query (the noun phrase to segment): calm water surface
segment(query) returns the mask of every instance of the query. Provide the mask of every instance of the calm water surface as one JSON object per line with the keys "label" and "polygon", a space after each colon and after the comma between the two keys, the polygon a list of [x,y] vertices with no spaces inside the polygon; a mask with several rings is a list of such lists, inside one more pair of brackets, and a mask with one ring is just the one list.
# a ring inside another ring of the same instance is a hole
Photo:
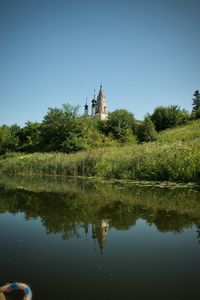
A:
{"label": "calm water surface", "polygon": [[7,179],[2,177],[0,187],[0,284],[13,281],[24,281],[32,287],[34,299],[63,300],[74,299],[78,300],[145,299],[181,299],[200,300],[199,280],[200,276],[200,195],[198,189],[182,187],[164,187],[140,186],[136,184],[120,183],[109,183],[58,178],[54,179],[30,177],[20,177]]}

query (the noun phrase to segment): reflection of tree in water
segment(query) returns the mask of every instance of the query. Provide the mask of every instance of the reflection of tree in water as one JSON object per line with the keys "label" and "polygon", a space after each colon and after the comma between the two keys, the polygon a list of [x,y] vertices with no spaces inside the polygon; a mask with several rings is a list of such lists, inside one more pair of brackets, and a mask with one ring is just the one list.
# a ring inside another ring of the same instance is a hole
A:
{"label": "reflection of tree in water", "polygon": [[190,227],[191,225],[191,219],[187,216],[189,215],[178,215],[176,212],[172,211],[166,213],[165,211],[159,211],[154,215],[150,215],[146,217],[147,221],[151,224],[152,224],[156,225],[157,229],[161,232],[172,232],[179,233],[183,232],[183,230]]}
{"label": "reflection of tree in water", "polygon": [[122,230],[126,230],[135,224],[137,219],[139,218],[139,212],[138,212],[136,207],[132,207],[134,206],[126,203],[124,203],[120,201],[115,201],[105,206],[100,210],[98,215],[102,218],[106,218],[110,220],[110,225],[118,229]]}
{"label": "reflection of tree in water", "polygon": [[[85,186],[83,185],[80,190],[77,186],[67,187],[64,193],[52,192],[31,192],[27,190],[12,189],[12,190],[0,188],[0,209],[2,212],[7,211],[14,213],[23,212],[26,219],[35,218],[40,218],[43,225],[45,226],[47,233],[61,233],[63,239],[76,238],[80,238],[79,229],[82,225],[87,227],[89,224],[93,224],[93,235],[100,245],[100,249],[103,249],[107,237],[108,225],[107,223],[109,219],[109,228],[114,227],[121,230],[126,230],[135,224],[140,217],[145,220],[150,224],[155,224],[158,230],[164,232],[170,231],[180,233],[183,229],[193,225],[199,217],[198,212],[200,209],[199,201],[196,201],[197,193],[193,193],[185,191],[178,191],[178,193],[173,190],[168,192],[161,189],[134,187],[134,189],[116,190],[114,186],[109,187],[102,186],[101,189],[94,188],[90,190],[89,185]],[[198,225],[198,238],[200,241],[200,230]],[[194,199],[190,196],[194,194]]]}
{"label": "reflection of tree in water", "polygon": [[200,243],[200,225],[197,226],[197,232],[196,230],[197,234],[197,238],[199,243]]}

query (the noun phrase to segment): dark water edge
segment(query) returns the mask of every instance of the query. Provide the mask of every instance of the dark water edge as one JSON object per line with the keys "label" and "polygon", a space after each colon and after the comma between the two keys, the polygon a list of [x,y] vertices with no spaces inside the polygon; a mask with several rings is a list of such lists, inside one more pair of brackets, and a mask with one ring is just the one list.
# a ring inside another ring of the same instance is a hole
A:
{"label": "dark water edge", "polygon": [[7,178],[3,176],[0,180],[0,226],[1,248],[0,264],[1,268],[1,284],[10,281],[24,281],[30,284],[33,290],[34,299],[104,299],[108,300],[115,299],[200,299],[199,277],[200,271],[200,195],[198,187],[193,186],[157,184],[158,185],[124,182],[108,182],[57,177],[18,176]]}

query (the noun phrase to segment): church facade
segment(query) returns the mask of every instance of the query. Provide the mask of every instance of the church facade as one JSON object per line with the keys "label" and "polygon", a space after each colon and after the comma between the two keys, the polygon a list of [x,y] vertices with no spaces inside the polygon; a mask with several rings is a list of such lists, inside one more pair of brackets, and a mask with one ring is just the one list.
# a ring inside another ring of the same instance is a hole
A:
{"label": "church facade", "polygon": [[102,86],[101,84],[97,99],[95,93],[91,102],[91,113],[89,113],[89,107],[86,100],[86,103],[84,107],[84,117],[88,117],[95,118],[101,120],[107,120],[108,116],[108,112],[107,105],[104,92]]}

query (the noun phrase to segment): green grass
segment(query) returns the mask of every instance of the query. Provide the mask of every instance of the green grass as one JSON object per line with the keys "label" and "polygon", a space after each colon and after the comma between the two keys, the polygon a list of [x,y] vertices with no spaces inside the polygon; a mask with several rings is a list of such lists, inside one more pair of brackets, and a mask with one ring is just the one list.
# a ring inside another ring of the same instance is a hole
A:
{"label": "green grass", "polygon": [[6,159],[0,162],[0,167],[3,173],[8,174],[34,174],[41,175],[45,174],[54,175],[82,176],[93,176],[94,174],[95,166],[97,158],[95,153],[89,152],[81,152],[74,154],[52,153],[37,153],[25,155],[23,154],[17,157],[11,158]]}
{"label": "green grass", "polygon": [[200,180],[200,142],[192,142],[186,145],[184,144],[178,143],[171,145],[159,145],[156,143],[147,144],[134,147],[126,147],[116,151],[116,150],[110,155],[103,157],[101,161],[97,163],[97,174],[102,177],[109,178],[143,180],[164,181],[197,182]]}
{"label": "green grass", "polygon": [[100,177],[108,179],[119,179],[138,180],[159,181],[190,182],[200,182],[200,119],[189,123],[185,126],[167,130],[158,134],[158,141],[141,145],[127,145],[119,147],[113,146],[108,148],[81,152],[74,154],[52,153],[37,153],[25,155],[23,153],[13,157],[6,157],[0,160],[0,172],[7,174],[33,174],[42,175],[46,174],[51,175],[84,176],[91,176]]}
{"label": "green grass", "polygon": [[176,128],[172,129],[168,129],[159,133],[157,142],[167,144],[165,143],[170,144],[176,142],[182,142],[199,141],[200,143],[200,118],[199,120],[193,121],[183,126],[180,126]]}

